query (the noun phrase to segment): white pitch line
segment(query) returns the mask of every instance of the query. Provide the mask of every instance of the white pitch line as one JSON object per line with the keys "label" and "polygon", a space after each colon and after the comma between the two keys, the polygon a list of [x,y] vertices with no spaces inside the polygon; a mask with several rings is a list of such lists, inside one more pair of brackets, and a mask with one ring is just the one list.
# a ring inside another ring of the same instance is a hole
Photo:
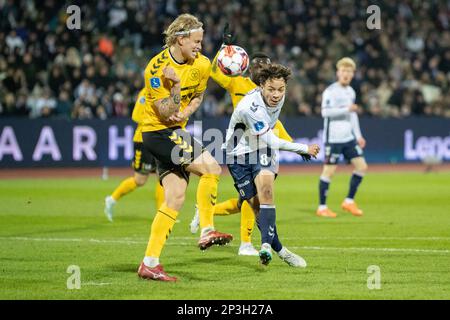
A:
{"label": "white pitch line", "polygon": [[114,283],[101,283],[91,282],[87,282],[85,283],[81,283],[81,286],[101,286],[110,285]]}
{"label": "white pitch line", "polygon": [[[409,241],[450,241],[450,237],[343,237],[337,236],[335,237],[283,237],[283,240],[341,240],[371,240],[378,241],[393,240],[404,241],[402,240]],[[194,240],[199,238],[193,237],[173,237],[181,240]]]}
{"label": "white pitch line", "polygon": [[[416,253],[426,253],[449,254],[450,250],[444,249],[433,249],[411,248],[395,248],[351,247],[329,247],[307,246],[291,246],[289,247],[295,249],[312,250],[345,251],[368,251],[391,252]],[[0,237],[0,240],[27,241],[68,242],[82,242],[93,243],[112,244],[116,243],[127,244],[146,244],[146,241],[138,241],[114,239],[115,240],[101,239],[91,239],[69,238],[41,238],[19,237]],[[178,242],[175,240],[179,240],[183,237],[174,237],[166,244],[173,246],[195,246],[195,242]],[[237,245],[228,245],[232,247],[237,247]],[[198,239],[196,238],[187,238],[190,239]]]}
{"label": "white pitch line", "polygon": [[101,243],[105,243],[109,244],[109,243],[132,244],[139,244],[146,243],[145,241],[125,240],[96,239],[68,238],[41,238],[19,237],[0,237],[0,240],[6,240],[29,241],[33,241],[56,242],[80,242]]}
{"label": "white pitch line", "polygon": [[[355,247],[344,248],[336,247],[318,247],[312,246],[314,247],[303,246],[305,247],[298,247],[296,248],[307,250],[320,250],[343,251],[370,251],[393,252],[403,252],[426,253],[437,253],[442,254],[440,253],[446,254],[450,253],[450,250],[442,249],[427,249],[405,248],[377,248]],[[296,247],[291,247],[294,248]]]}
{"label": "white pitch line", "polygon": [[[428,253],[449,254],[450,250],[444,249],[432,249],[410,248],[378,248],[356,247],[328,247],[306,246],[288,246],[292,249],[309,250],[313,250],[344,251],[369,251],[392,252],[401,252],[424,253]],[[179,246],[192,246],[194,243],[180,242],[174,243],[168,243],[168,245]],[[238,245],[226,245],[232,247],[238,247]]]}

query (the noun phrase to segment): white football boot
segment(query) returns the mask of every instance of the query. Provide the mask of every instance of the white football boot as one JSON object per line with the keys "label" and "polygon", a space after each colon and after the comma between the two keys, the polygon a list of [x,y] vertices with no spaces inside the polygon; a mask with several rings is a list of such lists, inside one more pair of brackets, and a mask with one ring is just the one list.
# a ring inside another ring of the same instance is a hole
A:
{"label": "white football boot", "polygon": [[304,268],[307,266],[306,262],[303,258],[292,252],[287,249],[288,248],[283,247],[278,253],[278,256],[285,262],[289,265],[293,267],[299,267]]}
{"label": "white football boot", "polygon": [[199,211],[197,205],[195,207],[195,213],[193,218],[190,224],[190,230],[192,234],[194,234],[198,232],[200,221],[199,215]]}
{"label": "white football boot", "polygon": [[111,196],[107,196],[105,199],[105,203],[104,212],[108,220],[108,221],[113,222],[113,209],[116,203],[116,202]]}
{"label": "white football boot", "polygon": [[259,254],[259,252],[253,247],[252,243],[248,242],[241,242],[241,244],[239,248],[238,255],[247,256],[258,256]]}

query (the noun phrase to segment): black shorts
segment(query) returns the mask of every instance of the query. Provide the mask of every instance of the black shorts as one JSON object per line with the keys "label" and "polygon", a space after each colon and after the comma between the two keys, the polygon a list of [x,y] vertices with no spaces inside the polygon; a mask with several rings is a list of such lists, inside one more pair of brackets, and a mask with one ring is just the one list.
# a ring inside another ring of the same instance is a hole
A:
{"label": "black shorts", "polygon": [[153,156],[149,151],[145,149],[142,142],[134,142],[134,157],[132,161],[132,166],[135,172],[146,175],[147,174],[152,173],[156,171],[156,164],[155,160]]}
{"label": "black shorts", "polygon": [[357,144],[356,140],[354,140],[344,143],[329,143],[325,145],[325,164],[336,165],[339,161],[341,154],[343,155],[345,160],[348,162],[354,158],[363,156],[363,151],[361,147]]}
{"label": "black shorts", "polygon": [[174,173],[188,181],[189,181],[189,174],[186,170],[186,167],[204,151],[203,145],[190,135],[189,132],[178,127],[175,127],[156,131],[146,132],[142,133],[144,148],[154,156],[156,160],[156,166],[160,181],[167,175],[171,173]]}

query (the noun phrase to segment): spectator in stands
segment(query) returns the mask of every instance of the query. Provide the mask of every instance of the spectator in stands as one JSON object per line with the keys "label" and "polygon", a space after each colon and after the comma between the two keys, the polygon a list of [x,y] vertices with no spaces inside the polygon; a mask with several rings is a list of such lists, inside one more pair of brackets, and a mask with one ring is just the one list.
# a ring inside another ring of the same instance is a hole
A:
{"label": "spectator in stands", "polygon": [[[70,1],[53,1],[17,0],[19,1],[0,1],[0,115],[28,116],[32,117],[65,115],[70,114],[76,118],[128,116],[135,97],[143,85],[141,71],[148,59],[161,49],[163,42],[162,32],[173,17],[183,12],[194,12],[205,25],[203,53],[212,58],[221,42],[221,31],[225,22],[229,22],[238,38],[236,42],[250,53],[258,51],[272,52],[274,61],[289,65],[295,72],[290,88],[295,88],[295,92],[290,95],[283,112],[291,115],[320,116],[320,93],[335,77],[332,62],[343,56],[353,56],[360,67],[352,84],[356,91],[364,114],[376,117],[398,117],[414,115],[450,116],[450,6],[449,2],[402,0],[397,2],[379,1],[383,16],[381,31],[366,29],[368,1],[314,1],[270,0],[250,1],[222,0],[219,5],[215,0],[197,2],[188,0],[166,1],[150,1],[134,0],[110,2],[102,0],[80,4],[83,22],[81,30],[67,30],[63,17]],[[215,117],[231,111],[228,96],[211,83],[206,98],[211,92],[215,98],[205,99],[207,110],[195,117]],[[41,108],[43,100],[48,108]],[[27,106],[24,110],[24,96]],[[71,110],[66,111],[69,102]]]}

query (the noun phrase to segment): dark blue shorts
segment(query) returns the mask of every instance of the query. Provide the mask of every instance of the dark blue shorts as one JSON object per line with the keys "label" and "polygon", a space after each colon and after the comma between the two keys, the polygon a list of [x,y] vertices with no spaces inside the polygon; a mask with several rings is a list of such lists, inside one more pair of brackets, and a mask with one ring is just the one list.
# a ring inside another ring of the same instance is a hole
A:
{"label": "dark blue shorts", "polygon": [[239,193],[242,200],[249,200],[257,195],[257,189],[254,180],[261,170],[265,169],[271,171],[276,175],[278,171],[278,152],[269,149],[262,152],[257,152],[245,155],[239,158],[227,159],[228,167],[230,173],[235,183],[235,187]]}
{"label": "dark blue shorts", "polygon": [[349,163],[351,159],[358,157],[363,157],[363,151],[361,147],[357,144],[356,140],[354,140],[344,143],[329,143],[325,145],[325,164],[329,164],[334,165],[338,163],[341,155],[343,155],[345,160]]}

